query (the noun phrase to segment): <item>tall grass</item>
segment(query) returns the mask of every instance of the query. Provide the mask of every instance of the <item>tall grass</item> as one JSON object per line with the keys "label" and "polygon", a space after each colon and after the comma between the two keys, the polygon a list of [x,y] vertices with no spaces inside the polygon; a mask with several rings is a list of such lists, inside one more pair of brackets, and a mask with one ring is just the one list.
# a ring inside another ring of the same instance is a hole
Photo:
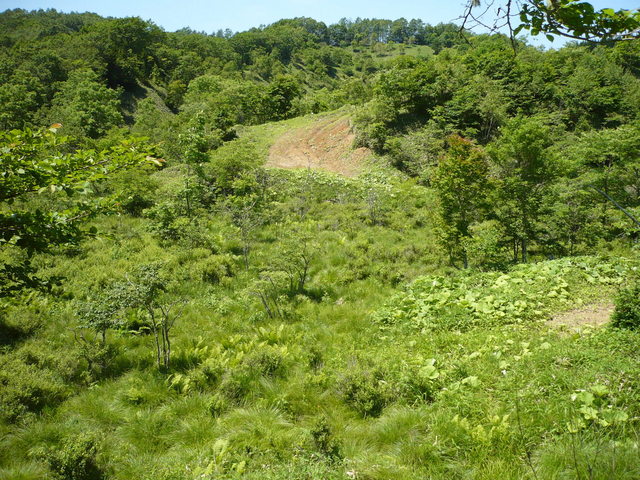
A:
{"label": "tall grass", "polygon": [[[639,478],[640,333],[602,327],[568,334],[545,323],[549,316],[580,298],[587,302],[612,295],[617,282],[585,283],[583,276],[567,273],[567,299],[547,301],[543,312],[498,320],[479,309],[432,308],[423,293],[421,276],[432,275],[454,283],[464,276],[452,273],[436,243],[429,191],[407,180],[391,180],[384,218],[376,223],[367,214],[365,197],[350,194],[368,186],[366,179],[345,180],[322,174],[312,177],[318,189],[304,220],[300,218],[297,200],[307,179],[304,172],[286,172],[269,220],[255,232],[248,271],[238,255],[237,230],[217,211],[201,211],[202,221],[182,240],[168,241],[152,233],[149,218],[109,217],[97,220],[101,231],[110,233],[85,242],[81,255],[42,258],[44,273],[66,275],[65,285],[53,297],[29,299],[6,307],[5,312],[26,325],[30,317],[39,321],[0,351],[5,393],[28,385],[20,371],[42,372],[31,384],[36,396],[58,387],[62,393],[55,401],[0,424],[0,477],[9,479],[54,478],[39,451],[61,449],[79,435],[90,435],[97,448],[96,461],[106,479],[298,479],[319,478],[400,479]],[[163,264],[174,292],[189,302],[173,331],[173,369],[165,374],[155,369],[151,337],[135,325],[135,313],[107,336],[114,353],[107,374],[89,377],[74,335],[80,325],[76,305],[129,275],[138,264]],[[252,290],[259,273],[272,269],[290,233],[291,217],[299,224],[307,221],[317,244],[304,290],[293,293],[281,288],[276,294],[288,315],[271,319]],[[510,274],[529,297],[535,296],[562,262],[549,262],[536,267],[520,267]],[[475,274],[450,289],[461,296],[473,290],[475,302],[492,293],[491,280],[503,274]],[[236,263],[219,282],[203,281],[202,264],[213,255],[226,255]],[[411,293],[413,304],[393,322],[380,322],[381,314],[397,307]],[[504,293],[500,305],[507,308],[520,297],[516,290]],[[426,308],[432,316],[429,329],[415,321]],[[593,405],[580,404],[581,392],[597,392]],[[601,265],[593,269],[611,280],[615,275]],[[212,239],[214,247],[200,247],[204,237]],[[593,267],[600,259],[580,259]],[[610,257],[614,270],[624,263]]]}

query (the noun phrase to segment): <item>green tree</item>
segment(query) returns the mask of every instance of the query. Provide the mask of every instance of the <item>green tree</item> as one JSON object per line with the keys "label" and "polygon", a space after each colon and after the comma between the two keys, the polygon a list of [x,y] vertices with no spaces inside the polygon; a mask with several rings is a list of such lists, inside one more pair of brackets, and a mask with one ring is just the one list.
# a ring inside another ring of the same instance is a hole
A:
{"label": "green tree", "polygon": [[23,128],[29,125],[33,119],[34,113],[38,106],[38,95],[32,84],[33,82],[26,78],[20,75],[15,75],[7,82],[3,82],[0,86],[0,129]]}
{"label": "green tree", "polygon": [[[588,190],[593,198],[591,203],[598,204],[597,214],[603,227],[611,228],[615,218],[614,212],[618,211],[618,207],[613,204],[611,199],[624,207],[640,207],[640,160],[637,155],[640,150],[640,126],[637,122],[612,129],[605,129],[594,132],[583,133],[569,139],[568,144],[562,148],[564,154],[570,161],[571,174],[577,177],[580,188]],[[613,233],[619,234],[620,230]]]}
{"label": "green tree", "polygon": [[287,235],[283,242],[282,250],[272,261],[269,270],[274,271],[280,271],[284,273],[288,281],[288,294],[291,296],[305,293],[305,288],[309,277],[311,265],[320,251],[320,246],[313,237],[313,230],[318,228],[314,222],[309,222],[305,223],[292,223],[282,230],[287,231]]}
{"label": "green tree", "polygon": [[125,280],[113,283],[105,292],[90,299],[82,304],[79,313],[83,327],[92,329],[101,337],[99,342],[92,342],[82,337],[86,346],[93,349],[106,351],[106,336],[108,330],[125,324],[123,320],[127,315],[135,312],[142,313],[146,319],[146,323],[154,338],[154,351],[158,368],[165,371],[170,368],[171,348],[171,341],[170,332],[180,315],[174,308],[182,302],[170,293],[168,287],[168,279],[163,275],[158,265],[148,264],[139,267],[128,275]]}
{"label": "green tree", "polygon": [[595,192],[581,185],[581,179],[573,180],[566,179],[555,183],[550,187],[547,201],[552,202],[551,208],[553,212],[545,222],[542,242],[552,255],[575,255],[589,247],[593,247],[598,238],[602,238],[603,234],[599,219],[599,213],[596,207],[601,198],[597,197]]}
{"label": "green tree", "polygon": [[300,85],[294,77],[290,75],[282,75],[277,77],[268,87],[265,98],[266,111],[269,118],[276,120],[289,118],[295,115],[294,102],[300,95],[301,91]]}
{"label": "green tree", "polygon": [[162,30],[151,22],[144,21],[136,16],[128,18],[110,19],[97,23],[88,29],[86,41],[97,49],[98,55],[106,65],[106,72],[109,85],[114,88],[122,85],[126,88],[135,87],[138,81],[149,77],[156,62],[156,45],[163,40],[165,35]]}
{"label": "green tree", "polygon": [[262,210],[262,205],[259,198],[253,195],[249,196],[232,196],[227,197],[221,206],[223,211],[227,214],[229,218],[238,231],[242,247],[242,252],[245,270],[249,271],[249,256],[258,228],[266,222],[266,216]]}
{"label": "green tree", "polygon": [[91,150],[69,150],[69,138],[57,136],[54,132],[59,125],[55,125],[49,130],[16,130],[0,133],[0,250],[16,252],[13,261],[4,258],[0,268],[0,297],[9,296],[26,287],[48,287],[50,283],[36,276],[30,260],[35,253],[46,252],[57,246],[77,244],[87,232],[82,227],[84,221],[98,213],[115,208],[115,199],[107,197],[99,198],[90,195],[92,191],[91,185],[108,177],[114,172],[138,166],[151,160],[158,163],[137,141],[126,141],[106,151],[98,152]]}
{"label": "green tree", "polygon": [[518,116],[509,121],[502,130],[502,135],[492,149],[492,158],[497,169],[498,181],[494,195],[495,213],[512,243],[515,262],[520,257],[523,262],[527,261],[530,242],[536,237],[545,193],[555,174],[551,156],[548,150],[552,142],[552,130],[541,117],[524,117]]}
{"label": "green tree", "polygon": [[[621,9],[605,8],[597,11],[590,3],[579,0],[526,0],[519,2],[512,0],[505,0],[481,6],[481,0],[467,0],[463,16],[462,28],[471,28],[478,25],[492,25],[494,29],[508,27],[513,37],[524,29],[529,31],[534,35],[544,33],[550,41],[556,36],[561,36],[590,42],[633,39],[640,37],[640,9]],[[520,23],[516,26],[512,24],[515,15],[519,17]],[[480,10],[473,10],[478,6]]]}
{"label": "green tree", "polygon": [[433,177],[433,186],[438,194],[440,215],[442,222],[442,240],[453,264],[456,259],[461,259],[465,268],[468,268],[468,254],[466,245],[472,234],[470,228],[473,223],[481,220],[486,206],[487,194],[489,187],[489,165],[485,153],[471,141],[454,134],[447,139],[448,147],[447,152],[440,161]]}
{"label": "green tree", "polygon": [[162,370],[166,371],[170,368],[171,350],[171,340],[170,333],[177,320],[180,316],[180,312],[176,311],[176,307],[182,303],[179,299],[172,297],[167,287],[168,281],[161,273],[158,265],[143,265],[136,270],[131,277],[124,281],[115,284],[111,291],[111,301],[116,312],[120,312],[133,309],[138,309],[144,312],[154,338],[154,345],[157,367]]}
{"label": "green tree", "polygon": [[76,341],[79,345],[81,354],[87,363],[87,370],[89,374],[101,375],[106,372],[110,361],[114,358],[117,350],[107,342],[108,331],[122,325],[121,319],[117,315],[117,308],[111,291],[100,291],[99,294],[81,303],[78,308],[79,326],[74,332]]}
{"label": "green tree", "polygon": [[184,188],[187,210],[187,216],[191,219],[192,211],[192,205],[191,196],[194,189],[190,184],[191,179],[195,176],[195,181],[201,183],[205,180],[202,164],[209,160],[208,151],[210,146],[205,133],[205,122],[203,112],[199,112],[189,123],[185,132],[179,135],[179,143],[182,149],[183,155],[183,161],[187,164],[188,172],[185,178],[185,188]]}
{"label": "green tree", "polygon": [[604,48],[599,48],[589,55],[581,55],[575,69],[563,81],[563,86],[559,93],[560,100],[566,109],[567,123],[576,126],[576,129],[587,129],[590,125],[596,128],[615,127],[637,117],[640,112],[638,92],[640,88],[640,81],[606,56]]}
{"label": "green tree", "polygon": [[500,126],[506,120],[509,103],[506,93],[499,83],[484,76],[476,75],[471,78],[460,88],[455,90],[453,97],[447,104],[444,112],[448,122],[463,131],[465,135],[474,138],[485,144],[495,136]]}
{"label": "green tree", "polygon": [[204,174],[213,186],[218,195],[246,195],[257,189],[257,174],[260,162],[260,156],[254,143],[246,139],[239,139],[233,142],[229,142],[211,153],[209,162],[203,165]]}
{"label": "green tree", "polygon": [[433,62],[419,60],[412,57],[400,57],[394,60],[389,69],[382,73],[377,83],[374,91],[376,96],[386,98],[399,113],[405,112],[410,113],[424,113],[436,105],[439,97],[436,82],[438,73]]}
{"label": "green tree", "polygon": [[637,277],[630,280],[628,285],[624,288],[620,289],[615,299],[615,309],[611,319],[612,326],[619,328],[624,328],[632,330],[636,330],[640,329],[640,281]]}
{"label": "green tree", "polygon": [[104,135],[107,131],[123,122],[123,118],[119,110],[120,104],[117,92],[108,88],[101,83],[97,75],[92,70],[82,69],[71,73],[68,80],[63,83],[58,93],[54,96],[52,108],[49,114],[50,119],[63,125],[65,133],[75,136],[95,139]]}
{"label": "green tree", "polygon": [[253,124],[265,121],[267,116],[264,107],[266,95],[265,87],[254,82],[237,79],[232,80],[216,75],[203,75],[193,80],[189,85],[181,109],[182,115],[190,118],[203,111],[207,127],[212,132],[216,132],[220,139],[229,139],[233,137],[233,124]]}

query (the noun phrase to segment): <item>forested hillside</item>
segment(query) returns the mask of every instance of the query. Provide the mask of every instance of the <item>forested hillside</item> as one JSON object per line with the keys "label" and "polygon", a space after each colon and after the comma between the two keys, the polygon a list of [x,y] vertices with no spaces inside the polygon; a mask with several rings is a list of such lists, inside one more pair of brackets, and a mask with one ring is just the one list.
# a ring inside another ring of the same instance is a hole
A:
{"label": "forested hillside", "polygon": [[288,19],[244,32],[168,32],[141,18],[103,18],[94,14],[14,9],[0,15],[0,478],[14,479],[447,479],[640,479],[640,246],[640,39],[569,44],[553,51],[532,47],[525,39],[463,31],[455,24],[431,25],[421,20],[344,19],[330,26],[309,18]]}

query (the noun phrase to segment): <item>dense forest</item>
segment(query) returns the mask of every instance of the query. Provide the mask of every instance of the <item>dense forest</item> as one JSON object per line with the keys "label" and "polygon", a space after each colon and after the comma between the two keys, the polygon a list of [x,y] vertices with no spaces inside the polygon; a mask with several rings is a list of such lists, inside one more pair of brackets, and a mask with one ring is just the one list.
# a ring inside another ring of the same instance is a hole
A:
{"label": "dense forest", "polygon": [[431,25],[421,20],[343,19],[331,25],[308,18],[292,18],[243,32],[168,31],[140,18],[103,18],[95,14],[13,9],[0,14],[0,479],[259,479],[640,479],[640,39],[570,42],[558,49],[535,48],[523,37],[472,32],[453,24]]}

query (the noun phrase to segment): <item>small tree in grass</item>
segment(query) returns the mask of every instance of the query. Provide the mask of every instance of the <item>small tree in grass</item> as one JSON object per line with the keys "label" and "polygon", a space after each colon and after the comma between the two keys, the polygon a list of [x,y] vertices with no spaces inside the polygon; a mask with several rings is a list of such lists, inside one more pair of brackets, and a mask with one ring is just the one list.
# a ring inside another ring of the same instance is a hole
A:
{"label": "small tree in grass", "polygon": [[154,339],[156,362],[159,369],[168,370],[170,366],[171,348],[170,332],[180,315],[174,308],[179,304],[183,304],[180,300],[172,298],[167,289],[167,282],[161,275],[159,267],[155,265],[144,265],[124,281],[114,284],[107,294],[88,302],[83,308],[80,313],[85,326],[94,330],[101,339],[97,348],[106,348],[106,334],[108,329],[113,328],[123,323],[119,320],[132,310],[141,310],[145,316]]}
{"label": "small tree in grass", "polygon": [[115,328],[121,323],[117,314],[118,307],[108,293],[90,299],[82,304],[77,312],[80,320],[80,327],[74,332],[76,340],[80,346],[83,358],[87,361],[89,374],[93,373],[97,366],[98,373],[104,373],[115,352],[112,346],[107,344],[107,331]]}
{"label": "small tree in grass", "polygon": [[315,225],[312,221],[304,223],[293,223],[283,230],[287,232],[287,237],[283,239],[281,251],[275,257],[271,263],[270,269],[282,272],[284,273],[288,283],[287,294],[292,295],[301,294],[305,293],[305,288],[306,284],[309,279],[309,272],[313,261],[320,251],[320,246],[313,236],[313,229]]}
{"label": "small tree in grass", "polygon": [[222,205],[222,209],[229,217],[234,226],[238,228],[239,235],[242,246],[242,254],[245,268],[248,272],[249,266],[249,256],[257,229],[266,221],[259,198],[253,195],[249,196],[237,196],[233,195],[228,197]]}
{"label": "small tree in grass", "polygon": [[170,332],[181,313],[175,311],[175,307],[181,302],[176,299],[171,299],[166,287],[166,280],[162,278],[158,267],[154,265],[146,265],[140,267],[134,276],[118,285],[114,293],[121,309],[140,309],[145,312],[154,338],[157,367],[168,371],[170,365],[171,347]]}

